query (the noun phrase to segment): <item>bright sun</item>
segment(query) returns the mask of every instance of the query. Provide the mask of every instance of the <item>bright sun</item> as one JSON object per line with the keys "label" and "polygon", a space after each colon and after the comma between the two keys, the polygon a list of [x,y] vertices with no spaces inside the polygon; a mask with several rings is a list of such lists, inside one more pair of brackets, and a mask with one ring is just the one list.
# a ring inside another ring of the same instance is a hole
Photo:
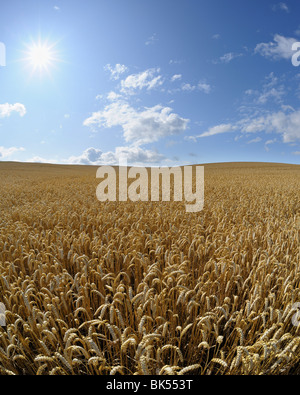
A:
{"label": "bright sun", "polygon": [[29,45],[27,45],[27,49],[25,53],[26,57],[24,59],[33,69],[34,71],[45,72],[43,71],[49,72],[49,69],[55,65],[55,63],[59,61],[57,54],[54,48],[56,44],[50,44],[46,42],[39,41],[37,42],[33,42]]}
{"label": "bright sun", "polygon": [[52,58],[50,49],[44,45],[34,45],[30,50],[28,55],[31,62],[34,67],[39,68],[47,68],[51,62],[51,58]]}

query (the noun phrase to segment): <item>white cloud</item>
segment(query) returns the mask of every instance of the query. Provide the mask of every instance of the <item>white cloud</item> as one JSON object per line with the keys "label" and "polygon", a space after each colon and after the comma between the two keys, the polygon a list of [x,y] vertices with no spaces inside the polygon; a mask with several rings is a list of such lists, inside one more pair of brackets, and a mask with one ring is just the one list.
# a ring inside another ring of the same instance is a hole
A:
{"label": "white cloud", "polygon": [[78,156],[72,156],[68,159],[65,160],[66,163],[73,164],[95,165],[100,165],[102,153],[102,151],[98,149],[92,147],[87,149],[80,155]]}
{"label": "white cloud", "polygon": [[255,138],[247,142],[247,144],[249,144],[258,143],[262,141],[262,138],[260,137],[256,137],[258,138]]}
{"label": "white cloud", "polygon": [[269,58],[273,60],[285,59],[290,60],[295,51],[292,51],[292,46],[297,40],[293,38],[286,37],[276,34],[273,42],[256,44],[255,53],[258,53],[264,57]]}
{"label": "white cloud", "polygon": [[300,151],[296,151],[291,154],[295,155],[300,155]]}
{"label": "white cloud", "polygon": [[274,132],[281,135],[284,143],[288,143],[298,141],[300,140],[300,110],[295,110],[295,111],[287,113],[283,111],[272,113],[267,115],[252,119],[245,119],[239,122],[242,132],[251,133],[263,132],[270,133]]}
{"label": "white cloud", "polygon": [[283,84],[279,85],[279,81],[277,77],[275,76],[273,72],[272,72],[265,78],[265,82],[262,87],[262,92],[260,92],[256,102],[259,104],[264,104],[268,101],[272,99],[278,102],[281,102],[282,98],[285,94],[285,89]]}
{"label": "white cloud", "polygon": [[175,65],[181,64],[185,62],[185,60],[171,59],[169,62],[169,64],[177,64]]}
{"label": "white cloud", "polygon": [[219,34],[214,34],[212,37],[212,39],[218,40],[219,38],[220,40],[221,35]]}
{"label": "white cloud", "polygon": [[197,87],[200,91],[204,91],[203,92],[208,94],[208,92],[209,94],[211,90],[211,86],[208,84],[207,83],[199,82],[198,86]]}
{"label": "white cloud", "polygon": [[11,112],[17,112],[22,118],[26,113],[26,109],[24,105],[20,103],[11,104],[7,103],[3,104],[0,104],[0,116],[1,118],[8,117],[13,113]]}
{"label": "white cloud", "polygon": [[265,131],[267,124],[266,118],[263,116],[255,118],[252,119],[250,118],[245,118],[238,122],[239,125],[242,132],[247,133],[254,133],[261,132]]}
{"label": "white cloud", "polygon": [[162,75],[155,75],[160,72],[160,68],[152,68],[136,74],[129,75],[126,79],[121,81],[121,92],[128,94],[134,94],[136,90],[140,90],[144,89],[150,90],[162,85],[163,84]]}
{"label": "white cloud", "polygon": [[114,80],[118,80],[122,74],[123,74],[129,69],[124,65],[120,64],[116,64],[114,67],[109,64],[108,64],[103,68],[106,70],[110,72],[111,74],[111,78]]}
{"label": "white cloud", "polygon": [[188,83],[184,83],[183,85],[182,83],[182,90],[185,91],[192,91],[196,89],[196,86],[192,85]]}
{"label": "white cloud", "polygon": [[272,6],[272,8],[273,11],[278,11],[278,10],[282,11],[286,11],[284,12],[289,13],[289,8],[286,3],[282,2],[279,3]]}
{"label": "white cloud", "polygon": [[272,88],[267,91],[263,92],[259,97],[258,99],[258,103],[265,104],[268,100],[273,99],[274,99],[277,101],[281,101],[282,96],[286,93],[285,92],[283,88],[279,89]]}
{"label": "white cloud", "polygon": [[144,108],[140,110],[137,110],[132,107],[125,101],[115,101],[105,107],[104,110],[93,113],[91,117],[87,118],[84,122],[85,126],[104,128],[110,128],[116,126],[121,126],[123,131],[123,136],[126,142],[133,142],[137,145],[145,144],[157,141],[162,138],[180,133],[186,130],[189,120],[182,118],[177,114],[172,112],[171,108],[159,105],[149,108]]}
{"label": "white cloud", "polygon": [[265,149],[268,153],[270,150],[269,146],[277,142],[277,141],[276,137],[275,139],[271,139],[266,141],[265,144]]}
{"label": "white cloud", "polygon": [[142,149],[141,147],[131,146],[126,146],[122,147],[116,147],[114,151],[103,152],[99,149],[91,147],[85,150],[81,155],[77,156],[72,156],[64,162],[71,164],[96,165],[119,165],[120,162],[126,158],[128,165],[137,165],[156,164],[160,162],[166,158],[157,152],[149,150]]}
{"label": "white cloud", "polygon": [[281,105],[282,110],[285,111],[292,111],[292,112],[296,110],[291,106],[289,105]]}
{"label": "white cloud", "polygon": [[107,98],[108,100],[112,101],[119,100],[121,97],[121,95],[113,91],[112,91],[108,93]]}
{"label": "white cloud", "polygon": [[181,80],[182,76],[181,74],[176,74],[172,76],[171,81],[173,82],[177,80]]}
{"label": "white cloud", "polygon": [[91,126],[95,125],[99,127],[112,128],[110,127],[122,125],[129,123],[131,119],[135,117],[135,110],[126,102],[118,101],[110,104],[105,107],[103,111],[94,112],[91,117],[87,118],[84,122],[84,126]]}
{"label": "white cloud", "polygon": [[143,111],[135,114],[135,115],[127,124],[123,125],[125,141],[134,141],[141,144],[157,141],[167,136],[178,134],[187,129],[188,121],[189,120],[181,118],[178,114],[172,113],[172,109],[168,107],[162,107],[161,105],[157,105],[151,108],[147,108]]}
{"label": "white cloud", "polygon": [[148,38],[145,43],[145,45],[153,45],[157,40],[158,42],[157,36],[156,32],[155,34],[154,32],[153,35]]}
{"label": "white cloud", "polygon": [[28,163],[43,163],[56,164],[61,162],[56,159],[47,159],[39,156],[35,156],[25,161]]}
{"label": "white cloud", "polygon": [[294,32],[295,35],[300,36],[300,25]]}
{"label": "white cloud", "polygon": [[55,11],[60,11],[60,7],[55,5],[53,8]]}
{"label": "white cloud", "polygon": [[277,141],[276,137],[275,139],[267,140],[265,143],[265,145],[269,145],[273,144],[277,142]]}
{"label": "white cloud", "polygon": [[204,82],[200,82],[196,85],[192,85],[189,83],[183,83],[181,87],[182,90],[185,91],[194,91],[198,90],[203,92],[207,94],[211,92],[211,86],[208,84]]}
{"label": "white cloud", "polygon": [[267,105],[271,104],[278,106],[279,104],[284,111],[293,110],[292,106],[287,106],[283,104],[283,100],[287,95],[288,91],[288,87],[286,84],[286,78],[284,75],[280,77],[275,76],[274,72],[272,72],[266,76],[264,80],[260,82],[261,88],[259,89],[249,89],[245,91],[245,95],[243,99],[243,105],[240,106],[240,112],[247,112],[252,114],[255,112],[257,116],[267,110]]}
{"label": "white cloud", "polygon": [[[284,143],[292,143],[300,141],[300,110],[291,111],[290,107],[286,112],[283,110],[256,117],[245,117],[235,123],[222,124],[212,127],[205,132],[197,136],[190,136],[186,139],[196,141],[196,139],[230,132],[238,130],[240,132],[244,134],[255,133],[275,133],[281,136]],[[267,141],[266,146],[276,141],[276,139]]]}
{"label": "white cloud", "polygon": [[21,147],[20,148],[14,147],[6,148],[2,146],[0,146],[0,158],[2,159],[7,158],[11,156],[15,153],[18,152],[25,151],[25,148]]}
{"label": "white cloud", "polygon": [[240,54],[236,54],[232,52],[229,53],[227,53],[220,57],[220,61],[224,63],[228,63],[230,62],[234,59],[243,55]]}
{"label": "white cloud", "polygon": [[212,127],[205,132],[195,137],[200,138],[207,137],[225,133],[233,131],[237,129],[238,128],[234,125],[230,124],[222,124]]}
{"label": "white cloud", "polygon": [[229,63],[234,59],[243,56],[243,54],[241,53],[236,53],[230,52],[228,53],[227,53],[222,56],[217,60],[213,61],[214,64],[223,63]]}

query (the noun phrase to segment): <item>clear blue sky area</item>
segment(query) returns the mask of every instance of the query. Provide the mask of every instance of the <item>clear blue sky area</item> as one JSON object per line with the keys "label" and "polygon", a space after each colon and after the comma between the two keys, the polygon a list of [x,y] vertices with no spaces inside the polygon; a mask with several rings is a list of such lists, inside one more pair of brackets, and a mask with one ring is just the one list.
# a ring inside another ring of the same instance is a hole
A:
{"label": "clear blue sky area", "polygon": [[170,166],[202,163],[247,161],[300,163],[300,67],[296,67],[298,41],[300,50],[300,2],[296,0],[281,2],[266,0],[71,0],[11,0],[0,4],[0,161],[11,161],[87,164],[116,164],[125,158],[129,164],[138,165]]}

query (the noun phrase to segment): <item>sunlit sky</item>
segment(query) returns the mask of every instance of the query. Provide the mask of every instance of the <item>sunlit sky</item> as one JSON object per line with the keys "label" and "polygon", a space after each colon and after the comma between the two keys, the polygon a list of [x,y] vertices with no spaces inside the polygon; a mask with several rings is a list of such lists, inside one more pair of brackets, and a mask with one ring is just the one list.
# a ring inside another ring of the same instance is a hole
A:
{"label": "sunlit sky", "polygon": [[281,2],[265,0],[66,0],[12,0],[0,3],[0,76],[0,161],[38,162],[72,164],[116,164],[125,157],[130,164],[170,166],[201,163],[246,161],[300,163],[300,68],[292,65],[292,45],[300,40],[300,2],[296,0]]}

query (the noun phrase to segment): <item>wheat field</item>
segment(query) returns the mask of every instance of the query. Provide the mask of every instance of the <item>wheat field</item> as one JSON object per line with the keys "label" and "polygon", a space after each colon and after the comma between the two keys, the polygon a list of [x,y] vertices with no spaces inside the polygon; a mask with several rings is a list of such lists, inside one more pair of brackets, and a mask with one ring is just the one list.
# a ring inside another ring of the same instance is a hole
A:
{"label": "wheat field", "polygon": [[205,208],[200,213],[186,213],[183,202],[98,202],[95,192],[98,183],[95,167],[10,163],[1,162],[0,167],[0,301],[5,307],[6,326],[0,327],[0,375],[265,375],[300,375],[300,313],[300,270],[300,165],[252,163],[205,164]]}

